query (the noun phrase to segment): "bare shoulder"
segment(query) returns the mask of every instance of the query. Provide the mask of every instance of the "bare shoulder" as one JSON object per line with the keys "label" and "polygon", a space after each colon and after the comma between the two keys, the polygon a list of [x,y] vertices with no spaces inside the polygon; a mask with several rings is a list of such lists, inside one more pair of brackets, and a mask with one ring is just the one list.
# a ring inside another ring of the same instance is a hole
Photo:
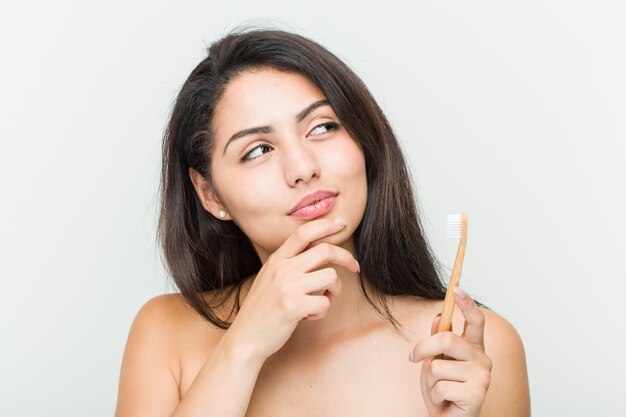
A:
{"label": "bare shoulder", "polygon": [[[209,332],[213,329],[219,333],[222,331],[200,315],[187,301],[181,293],[158,295],[147,301],[138,312],[133,325],[139,332],[143,329],[161,333],[168,336],[175,336],[179,340],[187,335],[197,336],[196,332]],[[227,321],[231,318],[236,298],[238,296],[237,291],[228,289],[203,293],[203,297],[214,313],[219,319]]]}
{"label": "bare shoulder", "polygon": [[[197,345],[200,340],[206,341],[205,345],[210,344],[210,340],[222,336],[223,330],[215,326],[203,317],[192,307],[180,293],[158,295],[147,301],[139,310],[132,325],[128,343],[134,342],[143,345],[142,351],[148,347],[152,350],[157,351],[165,362],[169,363],[172,374],[176,376],[178,381],[180,358],[191,345]],[[230,292],[223,300],[222,304],[212,311],[221,319],[226,319],[234,301]],[[221,293],[213,292],[204,294],[205,299],[209,304],[223,294]]]}
{"label": "bare shoulder", "polygon": [[[524,350],[522,340],[512,324],[492,310],[482,307],[478,307],[483,314],[485,323],[484,334],[487,353],[503,354],[518,358],[524,355]],[[411,296],[394,296],[393,301],[393,314],[405,327],[411,330],[419,330],[420,336],[426,330],[430,331],[431,325],[437,314],[441,313],[443,306],[443,301]],[[465,320],[459,308],[455,307],[452,323],[453,331],[458,334],[462,333]]]}
{"label": "bare shoulder", "polygon": [[[181,308],[180,302],[175,295],[161,295],[151,299],[142,306],[136,315],[130,330],[122,363],[118,394],[118,401],[116,411],[116,417],[124,417],[144,415],[159,416],[169,415],[175,408],[179,401],[177,378],[176,371],[177,367],[173,350],[171,334],[173,328],[171,319]],[[154,395],[159,398],[158,406],[151,401]]]}
{"label": "bare shoulder", "polygon": [[512,324],[494,311],[484,308],[480,308],[484,315],[485,321],[485,329],[484,333],[486,353],[491,354],[503,355],[507,357],[525,360],[525,354],[522,340],[518,332]]}
{"label": "bare shoulder", "polygon": [[506,415],[515,416],[530,416],[530,396],[525,351],[521,337],[513,325],[503,317],[488,309],[481,308],[485,321],[484,336],[485,352],[492,362],[491,381],[481,412],[481,417]]}
{"label": "bare shoulder", "polygon": [[204,337],[203,341],[210,341],[212,335],[217,332],[217,328],[213,327],[190,307],[181,294],[163,294],[152,298],[143,304],[136,315],[129,333],[121,368],[116,417],[143,416],[170,416],[180,401],[181,365],[181,356],[198,341],[198,336]]}
{"label": "bare shoulder", "polygon": [[183,318],[189,314],[189,307],[181,294],[162,294],[149,299],[139,310],[135,320],[135,324],[140,325],[146,325],[159,323],[161,325],[170,325],[174,322]]}
{"label": "bare shoulder", "polygon": [[[143,304],[137,313],[131,327],[129,338],[129,342],[134,341],[141,341],[145,343],[156,342],[166,342],[170,337],[183,317],[188,314],[186,305],[182,296],[178,294],[163,294],[152,298]],[[154,347],[165,351],[169,347],[169,343],[160,343]]]}
{"label": "bare shoulder", "polygon": [[[163,355],[176,356],[181,335],[183,335],[195,326],[204,324],[202,318],[189,305],[181,294],[163,294],[154,297],[147,301],[139,310],[132,325],[129,337],[129,343],[131,337],[151,346],[152,349],[159,350]],[[170,358],[171,363],[177,362],[176,358]]]}

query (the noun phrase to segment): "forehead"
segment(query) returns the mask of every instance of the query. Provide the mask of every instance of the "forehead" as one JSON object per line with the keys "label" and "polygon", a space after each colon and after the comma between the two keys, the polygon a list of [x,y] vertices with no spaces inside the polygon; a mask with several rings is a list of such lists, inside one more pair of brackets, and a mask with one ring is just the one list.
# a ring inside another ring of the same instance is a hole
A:
{"label": "forehead", "polygon": [[268,125],[281,122],[287,119],[293,121],[296,114],[313,102],[325,98],[321,90],[305,76],[298,73],[281,71],[271,68],[265,68],[246,71],[238,76],[227,85],[224,93],[216,108],[213,121],[216,142],[239,130],[257,126]]}

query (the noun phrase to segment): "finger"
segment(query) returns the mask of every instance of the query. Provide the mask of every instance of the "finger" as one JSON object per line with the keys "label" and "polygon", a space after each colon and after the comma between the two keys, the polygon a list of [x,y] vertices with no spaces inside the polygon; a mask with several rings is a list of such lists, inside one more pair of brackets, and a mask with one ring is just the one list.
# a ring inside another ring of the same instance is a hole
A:
{"label": "finger", "polygon": [[416,344],[411,355],[413,362],[419,362],[426,358],[443,354],[448,357],[458,360],[470,360],[474,358],[474,352],[471,344],[460,336],[450,332],[441,332],[423,339]]}
{"label": "finger", "polygon": [[321,295],[307,295],[301,304],[302,310],[300,315],[305,319],[310,320],[317,320],[325,317],[328,310],[330,306],[330,301],[328,297]]}
{"label": "finger", "polygon": [[300,293],[308,294],[321,295],[328,291],[332,297],[340,295],[341,289],[341,281],[338,277],[337,272],[332,268],[326,268],[306,274],[297,283]]}
{"label": "finger", "polygon": [[353,255],[347,250],[338,246],[328,243],[322,243],[305,251],[293,258],[296,263],[298,268],[308,272],[318,269],[322,266],[332,264],[343,267],[349,271],[355,272],[359,272],[359,267],[357,262]]}
{"label": "finger", "polygon": [[484,314],[476,304],[473,299],[471,299],[465,291],[457,287],[455,290],[455,300],[465,319],[464,329],[462,337],[471,342],[477,344],[484,346],[484,322],[485,324]]}
{"label": "finger", "polygon": [[431,361],[429,372],[429,386],[432,387],[437,381],[445,380],[459,382],[465,382],[471,379],[472,371],[477,367],[472,362],[452,360],[436,360]]}
{"label": "finger", "polygon": [[291,233],[285,242],[275,251],[273,255],[283,258],[290,258],[304,251],[310,243],[323,237],[337,233],[346,227],[345,221],[338,219],[317,219],[298,226],[293,233]]}
{"label": "finger", "polygon": [[436,382],[430,391],[430,400],[437,405],[440,405],[446,401],[453,402],[465,402],[469,395],[467,387],[465,383],[444,380]]}

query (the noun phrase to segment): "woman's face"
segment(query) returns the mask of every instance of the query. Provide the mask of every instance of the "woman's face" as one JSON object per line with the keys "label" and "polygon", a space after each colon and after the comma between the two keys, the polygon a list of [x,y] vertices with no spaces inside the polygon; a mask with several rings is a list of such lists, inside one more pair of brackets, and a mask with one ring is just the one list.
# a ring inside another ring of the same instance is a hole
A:
{"label": "woman's face", "polygon": [[[250,239],[263,262],[276,250],[299,225],[317,218],[344,219],[348,225],[344,230],[322,240],[353,248],[352,234],[363,217],[367,198],[367,185],[364,156],[359,147],[343,127],[322,92],[306,76],[269,69],[258,69],[243,73],[229,83],[216,109],[213,122],[214,144],[212,154],[212,184],[217,199],[228,214],[227,219],[235,222]],[[315,192],[322,193],[312,197],[314,205],[292,212],[298,203]]]}

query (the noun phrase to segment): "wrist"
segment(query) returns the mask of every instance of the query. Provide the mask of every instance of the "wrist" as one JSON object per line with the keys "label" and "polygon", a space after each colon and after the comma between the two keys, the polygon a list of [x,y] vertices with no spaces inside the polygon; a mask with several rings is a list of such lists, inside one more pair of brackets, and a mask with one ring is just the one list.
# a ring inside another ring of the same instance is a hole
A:
{"label": "wrist", "polygon": [[222,338],[216,348],[219,352],[219,354],[225,357],[229,362],[244,365],[248,369],[252,370],[256,369],[260,370],[266,360],[265,356],[258,354],[254,348],[246,343],[242,343],[235,338],[231,327]]}

